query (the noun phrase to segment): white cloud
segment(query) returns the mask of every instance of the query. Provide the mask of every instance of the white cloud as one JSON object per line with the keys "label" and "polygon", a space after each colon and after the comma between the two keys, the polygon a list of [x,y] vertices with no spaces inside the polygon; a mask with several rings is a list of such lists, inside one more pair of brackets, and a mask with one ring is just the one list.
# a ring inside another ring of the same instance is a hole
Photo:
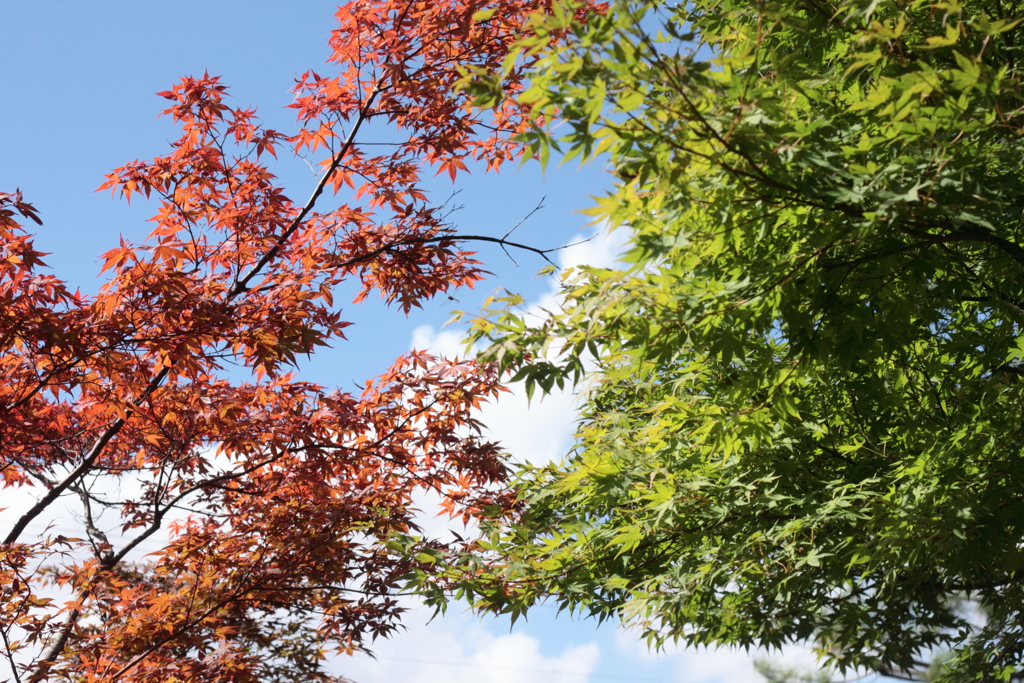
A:
{"label": "white cloud", "polygon": [[476,533],[476,524],[471,520],[469,524],[464,524],[461,519],[451,517],[441,509],[442,495],[432,490],[417,489],[412,495],[412,507],[418,511],[414,518],[415,522],[424,538],[436,539],[443,542],[451,542],[454,537],[453,532],[463,537],[471,536]]}
{"label": "white cloud", "polygon": [[[490,437],[500,441],[515,461],[541,464],[560,458],[568,449],[573,432],[576,413],[573,394],[569,391],[555,391],[546,396],[535,395],[533,402],[527,400],[523,386],[518,384],[508,387],[512,390],[487,404],[481,412],[480,419],[489,431]],[[468,355],[464,344],[465,332],[459,328],[438,330],[430,325],[424,325],[414,329],[411,347],[416,350],[428,350],[432,353],[449,358],[464,358]]]}
{"label": "white cloud", "polygon": [[447,683],[464,680],[482,683],[598,683],[609,681],[644,683],[754,683],[765,680],[755,671],[754,660],[763,659],[810,674],[818,668],[812,651],[798,646],[789,646],[780,652],[746,651],[729,648],[718,649],[670,647],[661,652],[653,652],[635,637],[636,633],[606,626],[595,632],[591,622],[561,619],[542,628],[520,622],[512,633],[498,634],[498,622],[451,610],[445,616],[426,623],[431,612],[421,607],[412,607],[403,621],[409,629],[373,645],[375,659],[363,654],[333,659],[329,669],[359,683]]}
{"label": "white cloud", "polygon": [[568,390],[555,390],[546,396],[535,395],[532,402],[527,401],[524,388],[520,383],[511,387],[512,393],[502,395],[496,402],[487,405],[481,412],[481,420],[491,431],[493,437],[500,441],[511,455],[514,462],[526,462],[537,465],[560,460],[569,450],[577,416],[575,396]]}
{"label": "white cloud", "polygon": [[620,657],[648,663],[660,660],[669,665],[674,672],[674,679],[680,683],[754,683],[764,680],[754,667],[755,661],[764,660],[785,668],[808,674],[817,671],[819,667],[816,655],[810,648],[799,645],[788,645],[781,650],[769,651],[757,649],[748,651],[737,648],[710,648],[684,647],[670,644],[660,651],[649,649],[634,630],[620,628],[615,633],[615,648]]}
{"label": "white cloud", "polygon": [[676,669],[679,681],[704,681],[708,683],[749,683],[760,679],[753,666],[753,657],[744,652],[731,649],[687,649],[680,655]]}
{"label": "white cloud", "polygon": [[[508,386],[512,390],[489,403],[481,410],[480,419],[489,431],[489,436],[500,442],[511,455],[514,461],[541,464],[561,458],[569,448],[577,413],[572,391],[555,391],[546,396],[535,395],[532,402],[527,400],[523,386],[519,383]],[[429,325],[417,328],[413,334],[412,348],[427,351],[450,358],[466,356],[463,331],[448,329],[439,331]]]}
{"label": "white cloud", "polygon": [[600,224],[592,228],[588,237],[572,242],[558,252],[558,259],[560,267],[565,268],[575,267],[583,265],[602,268],[609,268],[615,265],[625,245],[626,231],[610,229],[606,224]]}
{"label": "white cloud", "polygon": [[430,613],[425,608],[412,608],[404,620],[411,628],[373,646],[375,659],[363,654],[336,659],[332,664],[332,670],[360,683],[450,683],[454,680],[469,680],[481,683],[586,683],[600,660],[599,646],[593,642],[566,646],[556,655],[544,655],[539,639],[523,633],[496,635],[479,620],[469,615],[450,612],[443,618],[424,625]]}

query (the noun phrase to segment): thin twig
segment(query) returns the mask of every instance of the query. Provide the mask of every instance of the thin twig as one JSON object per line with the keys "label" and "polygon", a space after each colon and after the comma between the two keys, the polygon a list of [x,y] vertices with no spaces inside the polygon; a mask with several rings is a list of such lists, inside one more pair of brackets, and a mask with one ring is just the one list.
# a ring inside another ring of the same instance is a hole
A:
{"label": "thin twig", "polygon": [[518,267],[519,263],[511,255],[506,248],[504,242],[510,235],[536,212],[543,208],[543,203],[547,196],[543,196],[537,206],[532,210],[522,219],[517,223],[501,238],[502,242],[500,242],[503,250],[510,260]]}

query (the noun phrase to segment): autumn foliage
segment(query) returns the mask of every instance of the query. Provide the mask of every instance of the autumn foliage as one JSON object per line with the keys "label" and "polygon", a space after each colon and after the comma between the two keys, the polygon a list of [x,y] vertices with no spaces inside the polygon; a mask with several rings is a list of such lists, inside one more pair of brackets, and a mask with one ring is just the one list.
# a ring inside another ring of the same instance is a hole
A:
{"label": "autumn foliage", "polygon": [[[332,297],[340,283],[356,278],[363,286],[359,299],[374,291],[406,311],[432,296],[480,279],[480,265],[460,244],[476,238],[456,234],[421,188],[423,174],[460,175],[472,164],[495,169],[524,153],[512,136],[532,125],[527,111],[508,98],[482,113],[456,85],[471,68],[498,69],[537,3],[532,0],[495,0],[491,2],[378,0],[348,4],[338,10],[328,75],[306,71],[294,88],[298,130],[289,135],[263,128],[252,110],[233,108],[217,76],[187,77],[162,94],[182,133],[166,156],[130,163],[110,174],[102,187],[129,199],[146,196],[160,203],[153,229],[140,245],[126,238],[104,255],[104,284],[94,296],[71,291],[45,268],[21,222],[40,219],[20,193],[0,194],[0,472],[4,487],[31,487],[39,501],[4,532],[0,551],[0,634],[12,681],[225,681],[330,680],[319,665],[331,650],[351,651],[396,628],[401,610],[394,595],[408,571],[427,569],[444,541],[406,537],[415,531],[413,496],[419,491],[440,492],[451,515],[469,515],[497,502],[494,484],[505,476],[497,447],[482,439],[472,411],[499,390],[493,368],[412,353],[354,396],[297,380],[289,371],[296,358],[343,337],[345,323]],[[279,153],[295,151],[322,159],[320,181],[304,204],[294,200],[276,182],[268,166]],[[81,531],[74,539],[41,528],[41,515],[71,499],[78,506]],[[505,94],[520,91],[523,69],[517,65],[501,84]],[[95,521],[101,511],[118,520],[116,535]],[[336,209],[322,209],[324,190],[342,194]],[[169,537],[159,553],[142,558],[139,548]],[[363,146],[369,132],[391,145]]]}

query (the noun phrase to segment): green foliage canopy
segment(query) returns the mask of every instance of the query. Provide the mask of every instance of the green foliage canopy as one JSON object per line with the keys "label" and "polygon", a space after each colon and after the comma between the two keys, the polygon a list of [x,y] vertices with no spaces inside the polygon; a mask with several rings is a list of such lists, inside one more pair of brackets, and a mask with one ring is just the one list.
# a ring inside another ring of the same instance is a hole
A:
{"label": "green foliage canopy", "polygon": [[[584,24],[559,7],[538,33],[570,28],[576,39],[543,57],[525,96],[554,125],[529,134],[536,153],[610,159],[621,182],[592,209],[596,218],[629,232],[627,266],[619,270],[581,269],[566,279],[564,308],[539,321],[522,313],[514,296],[500,301],[474,325],[474,338],[531,390],[549,391],[589,375],[576,448],[561,465],[521,470],[521,513],[492,527],[461,588],[481,607],[518,614],[545,598],[563,608],[638,625],[650,641],[773,647],[796,641],[815,642],[827,664],[918,678],[936,652],[945,652],[944,678],[996,680],[1022,677],[1024,528],[1024,88],[1021,84],[1024,6],[1011,0],[695,0],[672,7],[655,2],[620,2]],[[474,84],[484,101],[489,86],[483,78]]]}

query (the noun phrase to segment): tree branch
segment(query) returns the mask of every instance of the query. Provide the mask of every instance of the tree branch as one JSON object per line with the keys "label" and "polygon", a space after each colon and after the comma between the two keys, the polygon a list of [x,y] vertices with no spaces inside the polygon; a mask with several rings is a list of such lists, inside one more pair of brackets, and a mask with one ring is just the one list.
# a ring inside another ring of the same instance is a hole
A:
{"label": "tree branch", "polygon": [[[164,366],[150,381],[142,394],[128,407],[124,418],[117,418],[98,438],[79,466],[61,482],[55,486],[18,520],[4,540],[4,544],[14,543],[29,524],[92,467],[107,445],[119,432],[137,407],[151,396],[169,374],[172,366]],[[375,88],[369,96],[343,145],[334,157],[330,166],[299,213],[295,217],[271,249],[250,269],[248,273],[234,284],[227,294],[227,302],[248,291],[248,283],[262,271],[277,255],[313,209],[317,201],[324,191],[332,173],[336,170],[355,142],[355,136],[367,116],[377,93]]]}

